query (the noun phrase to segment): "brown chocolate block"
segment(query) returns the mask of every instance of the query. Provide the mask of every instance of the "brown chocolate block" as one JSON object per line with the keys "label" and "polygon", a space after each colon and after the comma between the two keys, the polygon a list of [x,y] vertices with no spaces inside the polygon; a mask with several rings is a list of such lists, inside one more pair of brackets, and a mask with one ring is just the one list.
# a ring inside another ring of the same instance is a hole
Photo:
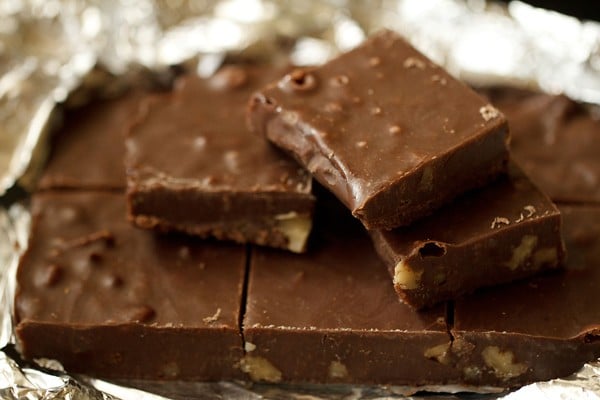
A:
{"label": "brown chocolate block", "polygon": [[132,90],[117,98],[101,100],[96,100],[84,106],[74,109],[67,110],[64,117],[64,125],[53,139],[53,144],[50,156],[44,171],[38,183],[38,189],[42,190],[53,189],[102,189],[123,190],[126,185],[123,163],[124,151],[124,135],[128,125],[134,120],[137,114],[139,103],[143,95],[141,91]]}
{"label": "brown chocolate block", "polygon": [[127,140],[126,160],[128,180],[129,212],[131,220],[139,227],[181,231],[191,234],[283,248],[296,252],[302,252],[311,227],[314,199],[311,194],[311,176],[299,166],[264,140],[248,133],[244,120],[244,109],[250,94],[266,83],[282,75],[285,69],[272,67],[226,66],[210,79],[187,76],[177,81],[175,93],[155,98],[146,105],[144,116],[132,129]]}
{"label": "brown chocolate block", "polygon": [[452,352],[458,361],[457,367],[461,370],[465,381],[473,383],[487,381],[497,385],[516,385],[522,382],[544,380],[560,376],[565,376],[579,369],[583,363],[600,358],[600,272],[600,207],[579,207],[561,207],[564,223],[564,234],[569,256],[566,265],[566,270],[507,286],[489,289],[457,301],[455,305]]}
{"label": "brown chocolate block", "polygon": [[[567,375],[600,356],[600,307],[597,299],[600,288],[600,208],[562,209],[565,216],[565,233],[571,257],[565,271],[558,271],[525,281],[486,290],[449,304],[450,311],[446,319],[441,307],[420,312],[398,302],[366,237],[354,228],[342,224],[316,227],[315,248],[302,257],[263,249],[254,250],[251,260],[246,313],[244,320],[245,357],[240,366],[252,380],[272,382],[341,382],[394,384],[415,386],[453,384],[500,387],[511,387]],[[445,320],[449,323],[451,341],[446,337]]]}
{"label": "brown chocolate block", "polygon": [[407,224],[430,213],[466,190],[483,185],[504,170],[507,158],[507,124],[503,115],[480,96],[435,65],[393,32],[384,31],[372,37],[356,49],[344,54],[320,67],[292,72],[254,95],[249,105],[248,119],[251,128],[294,156],[322,184],[336,195],[368,229],[388,229]]}
{"label": "brown chocolate block", "polygon": [[126,205],[121,194],[96,192],[43,192],[33,196],[33,224],[29,247],[21,261],[17,275],[17,292],[15,301],[16,327],[19,348],[26,358],[47,358],[59,360],[68,371],[109,378],[200,380],[229,379],[239,377],[239,370],[236,366],[243,353],[239,322],[245,266],[245,249],[238,246],[203,242],[195,238],[176,236],[164,236],[131,227],[124,218]]}
{"label": "brown chocolate block", "polygon": [[600,120],[588,109],[563,96],[526,92],[505,88],[487,91],[491,101],[503,111],[509,120],[512,138],[510,147],[513,155],[533,181],[555,201],[570,203],[600,203]]}
{"label": "brown chocolate block", "polygon": [[392,275],[395,289],[403,301],[417,308],[431,306],[441,301],[452,299],[481,287],[505,283],[533,275],[550,268],[557,268],[564,257],[564,247],[560,232],[560,213],[548,197],[537,189],[515,164],[510,163],[510,173],[486,187],[466,194],[440,209],[430,216],[416,222],[410,226],[389,231],[380,230],[370,232],[375,246]]}
{"label": "brown chocolate block", "polygon": [[439,352],[449,347],[450,341],[446,328],[444,306],[421,313],[399,302],[390,284],[385,268],[378,258],[364,229],[348,214],[345,219],[316,219],[321,225],[314,234],[314,245],[307,254],[301,256],[274,250],[253,248],[249,277],[246,313],[244,319],[245,356],[240,366],[251,380],[273,382],[361,383],[418,385],[454,381],[458,376],[452,368],[434,361]]}

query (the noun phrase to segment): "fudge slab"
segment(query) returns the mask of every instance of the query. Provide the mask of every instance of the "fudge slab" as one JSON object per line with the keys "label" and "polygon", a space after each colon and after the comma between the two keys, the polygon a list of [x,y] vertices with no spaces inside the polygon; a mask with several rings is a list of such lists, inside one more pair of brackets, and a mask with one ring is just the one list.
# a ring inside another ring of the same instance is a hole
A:
{"label": "fudge slab", "polygon": [[241,375],[236,365],[243,353],[239,324],[246,256],[244,246],[203,242],[198,239],[173,235],[168,236],[134,228],[125,219],[126,206],[122,194],[95,192],[77,192],[63,193],[43,192],[33,196],[32,207],[33,223],[29,246],[18,267],[15,305],[17,344],[26,358],[47,358],[59,360],[67,371],[108,378],[202,380],[232,379]]}
{"label": "fudge slab", "polygon": [[484,185],[504,169],[508,156],[507,145],[508,131],[505,117],[481,97],[420,54],[394,32],[384,31],[373,36],[360,46],[318,68],[294,71],[256,93],[249,102],[248,123],[251,128],[294,156],[323,185],[337,196],[368,229],[389,229],[409,223],[431,212],[468,189]]}
{"label": "fudge slab", "polygon": [[512,138],[510,146],[513,155],[533,181],[555,201],[566,203],[575,203],[600,204],[600,120],[588,109],[563,96],[557,96],[521,91],[513,89],[503,88],[488,91],[489,97],[505,114],[509,120]]}
{"label": "fudge slab", "polygon": [[475,190],[464,195],[425,218],[416,222],[410,226],[389,231],[379,230],[370,232],[376,248],[392,275],[395,289],[403,301],[417,308],[431,306],[441,301],[452,299],[481,287],[509,282],[539,273],[544,270],[559,267],[564,257],[564,247],[560,231],[561,223],[560,212],[548,197],[535,187],[516,165],[511,162],[508,174],[482,189]]}
{"label": "fudge slab", "polygon": [[265,140],[249,133],[245,125],[244,113],[248,97],[258,88],[284,74],[287,69],[268,66],[229,66],[223,68],[208,80],[189,75],[177,81],[174,93],[154,98],[145,104],[143,116],[130,130],[126,143],[126,159],[128,183],[129,218],[139,227],[181,231],[191,234],[283,248],[296,252],[302,252],[311,227],[314,199],[311,193],[311,176],[293,160],[273,147]]}
{"label": "fudge slab", "polygon": [[124,190],[126,185],[125,174],[123,165],[124,149],[124,135],[128,125],[135,119],[143,93],[141,90],[131,90],[119,97],[111,99],[96,100],[87,105],[66,111],[64,117],[64,125],[53,138],[52,149],[46,166],[37,186],[39,190],[58,189],[87,189]]}
{"label": "fudge slab", "polygon": [[600,207],[573,206],[560,208],[564,221],[564,235],[569,255],[565,270],[508,286],[489,289],[457,301],[455,305],[452,354],[459,360],[457,365],[462,371],[465,380],[470,382],[489,381],[493,383],[514,385],[523,381],[547,380],[559,376],[565,376],[577,370],[586,362],[596,360],[600,354]]}
{"label": "fudge slab", "polygon": [[457,375],[451,368],[430,359],[440,347],[447,348],[451,342],[446,329],[444,306],[421,313],[399,302],[391,286],[385,269],[373,249],[367,234],[357,221],[348,214],[344,218],[330,219],[328,223],[320,216],[316,218],[322,229],[317,228],[309,251],[301,256],[269,249],[253,248],[249,276],[246,309],[243,328],[246,354],[240,366],[251,380],[271,382],[359,383],[417,385],[455,380]]}

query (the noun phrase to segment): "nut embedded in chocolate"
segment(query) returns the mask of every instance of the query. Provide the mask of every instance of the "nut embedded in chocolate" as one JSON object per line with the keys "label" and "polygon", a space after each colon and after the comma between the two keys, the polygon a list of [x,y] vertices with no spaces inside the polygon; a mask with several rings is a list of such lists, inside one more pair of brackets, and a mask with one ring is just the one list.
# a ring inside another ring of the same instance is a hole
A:
{"label": "nut embedded in chocolate", "polygon": [[[600,357],[600,340],[587,341],[588,335],[597,334],[600,324],[600,308],[597,300],[600,289],[600,206],[561,206],[560,210],[563,220],[562,229],[568,253],[564,271],[542,275],[523,281],[481,290],[474,294],[456,299],[454,309],[454,324],[451,330],[455,342],[470,346],[461,352],[454,344],[450,350],[457,369],[463,371],[463,379],[468,383],[479,385],[484,381],[497,386],[514,386],[533,381],[543,381],[557,377],[566,376],[576,371],[585,363]],[[585,244],[578,242],[579,232],[585,232],[595,239]]]}
{"label": "nut embedded in chocolate", "polygon": [[410,226],[391,230],[374,230],[370,232],[376,248],[387,266],[393,279],[393,284],[402,300],[417,308],[424,308],[446,300],[451,300],[485,286],[491,286],[524,278],[549,269],[558,268],[564,257],[564,247],[560,234],[560,213],[547,196],[539,191],[519,169],[515,164],[511,164],[509,174],[486,187],[469,192],[425,218],[414,223]]}
{"label": "nut embedded in chocolate", "polygon": [[[292,160],[274,148],[262,138],[249,134],[245,125],[245,109],[249,96],[262,85],[283,75],[288,69],[265,66],[226,65],[211,78],[204,79],[194,76],[184,76],[178,80],[174,93],[152,99],[145,108],[146,112],[131,129],[127,141],[126,161],[128,176],[129,219],[138,227],[163,231],[179,231],[194,235],[281,248],[296,252],[304,252],[311,227],[314,199],[311,193],[311,176]],[[310,85],[310,77],[299,77],[291,73],[290,84],[303,90]]]}

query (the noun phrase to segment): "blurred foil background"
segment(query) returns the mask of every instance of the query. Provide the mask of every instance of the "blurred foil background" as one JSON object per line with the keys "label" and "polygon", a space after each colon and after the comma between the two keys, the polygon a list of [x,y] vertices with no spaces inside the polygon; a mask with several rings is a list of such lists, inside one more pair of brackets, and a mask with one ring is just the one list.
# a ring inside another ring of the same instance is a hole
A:
{"label": "blurred foil background", "polygon": [[347,0],[298,1],[248,0],[1,0],[0,5],[0,195],[12,186],[25,172],[43,133],[51,125],[54,106],[64,101],[71,92],[83,82],[94,67],[99,65],[118,77],[138,65],[157,72],[172,65],[184,64],[202,75],[211,74],[227,54],[266,58],[276,53],[289,52],[292,60],[301,65],[322,63],[340,51],[348,50],[362,41],[369,33],[387,26],[402,33],[417,47],[456,76],[470,83],[480,85],[507,84],[537,88],[554,93],[562,92],[577,100],[600,104],[600,25],[532,7],[520,2],[512,2],[507,6],[479,0],[377,0],[368,2]]}
{"label": "blurred foil background", "polygon": [[[65,102],[74,91],[91,85],[102,86],[102,80],[111,76],[117,79],[139,68],[160,73],[175,65],[183,65],[203,76],[210,75],[228,56],[263,58],[286,55],[299,65],[318,64],[357,45],[372,32],[385,27],[399,31],[418,48],[457,77],[475,86],[508,85],[538,89],[552,93],[564,93],[575,100],[600,105],[600,23],[587,22],[513,1],[507,5],[480,0],[378,0],[372,1],[328,0],[282,1],[262,0],[0,0],[0,196],[18,182],[27,187],[27,178],[43,160],[45,134],[54,124],[57,105]],[[61,373],[47,374],[18,364],[5,353],[0,353],[0,396],[6,398],[111,398],[92,386],[111,392],[126,389],[98,381],[79,382]],[[1,346],[12,342],[11,309],[14,270],[28,222],[28,212],[18,204],[7,211],[0,209],[1,316]],[[582,398],[600,398],[600,366],[595,362],[570,379],[536,384],[511,394],[512,398],[553,395]],[[259,398],[261,393],[231,384],[199,386],[199,391],[239,398]],[[116,395],[125,398],[159,398],[155,396],[125,391]],[[316,397],[339,398],[339,394],[321,394]],[[384,397],[375,390],[368,398]],[[294,391],[284,391],[282,397],[293,396]],[[99,68],[109,73],[99,75],[94,73]]]}

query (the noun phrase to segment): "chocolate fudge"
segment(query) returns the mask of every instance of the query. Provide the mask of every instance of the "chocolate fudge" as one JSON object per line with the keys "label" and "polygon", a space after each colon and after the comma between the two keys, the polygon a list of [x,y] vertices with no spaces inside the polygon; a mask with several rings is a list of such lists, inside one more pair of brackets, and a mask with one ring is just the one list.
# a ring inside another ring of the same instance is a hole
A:
{"label": "chocolate fudge", "polygon": [[600,291],[600,207],[580,207],[561,207],[564,223],[564,234],[569,256],[565,271],[538,277],[512,285],[489,289],[456,301],[454,313],[452,356],[456,358],[458,367],[462,372],[465,381],[475,383],[486,381],[498,385],[517,385],[523,382],[547,380],[559,376],[565,376],[579,369],[583,363],[597,359],[600,355],[600,303],[597,298]]}
{"label": "chocolate fudge", "polygon": [[59,360],[69,372],[108,378],[200,380],[234,379],[241,374],[236,366],[243,353],[239,323],[245,268],[246,253],[243,246],[213,243],[175,235],[162,236],[132,227],[125,219],[125,201],[121,193],[79,192],[44,192],[34,195],[32,202],[33,223],[29,246],[18,267],[15,305],[16,331],[20,351],[28,358],[47,358]]}
{"label": "chocolate fudge", "polygon": [[456,380],[458,375],[453,369],[432,359],[438,348],[447,348],[450,344],[445,318],[446,314],[443,306],[419,314],[407,305],[400,303],[389,282],[386,270],[374,251],[368,236],[358,222],[348,215],[337,218],[318,216],[316,220],[317,228],[310,252],[301,256],[269,249],[252,248],[245,317],[243,326],[246,354],[241,364],[243,371],[254,381],[278,382],[359,383],[420,385]]}
{"label": "chocolate fudge", "polygon": [[367,236],[359,230],[339,224],[317,226],[315,249],[302,257],[266,249],[254,249],[251,259],[246,310],[243,327],[246,354],[240,366],[251,380],[271,382],[370,383],[418,386],[455,384],[506,388],[569,375],[585,363],[600,358],[600,306],[596,298],[600,287],[600,208],[564,209],[566,241],[571,255],[565,271],[559,270],[528,280],[484,290],[447,304],[447,313],[442,306],[419,312],[397,300],[380,262],[372,250]]}
{"label": "chocolate fudge", "polygon": [[389,229],[407,224],[430,213],[466,190],[484,185],[506,168],[508,128],[505,117],[488,102],[427,59],[391,30],[373,36],[360,46],[317,68],[293,71],[255,94],[249,103],[248,122],[251,128],[294,156],[322,184],[336,195],[368,229]]}
{"label": "chocolate fudge", "polygon": [[230,66],[224,67],[208,80],[189,75],[178,80],[173,94],[154,98],[145,104],[143,116],[130,130],[126,143],[126,158],[128,185],[129,218],[139,227],[181,231],[204,237],[211,236],[243,243],[248,242],[302,252],[311,227],[314,199],[311,193],[311,176],[295,162],[273,147],[267,141],[248,133],[244,118],[245,106],[251,93],[268,82],[282,75],[286,69],[268,66]]}
{"label": "chocolate fudge", "polygon": [[135,118],[143,94],[142,90],[131,90],[121,96],[112,99],[96,100],[87,105],[66,111],[64,118],[65,124],[54,136],[52,149],[45,169],[38,183],[38,190],[56,189],[87,189],[124,190],[126,184],[123,164],[124,150],[124,135],[128,126]]}
{"label": "chocolate fudge", "polygon": [[418,221],[410,226],[389,231],[383,230],[371,231],[371,235],[378,252],[386,264],[393,278],[394,287],[403,301],[417,308],[431,306],[443,300],[450,300],[481,287],[505,283],[536,274],[544,270],[559,267],[564,257],[564,247],[560,232],[560,213],[548,197],[537,189],[515,164],[511,163],[508,174],[484,188],[465,194],[428,217]]}
{"label": "chocolate fudge", "polygon": [[510,146],[514,157],[522,166],[528,175],[555,201],[569,203],[600,203],[600,120],[588,109],[563,96],[556,96],[507,88],[486,91],[487,95],[505,114],[509,120],[512,138]]}

